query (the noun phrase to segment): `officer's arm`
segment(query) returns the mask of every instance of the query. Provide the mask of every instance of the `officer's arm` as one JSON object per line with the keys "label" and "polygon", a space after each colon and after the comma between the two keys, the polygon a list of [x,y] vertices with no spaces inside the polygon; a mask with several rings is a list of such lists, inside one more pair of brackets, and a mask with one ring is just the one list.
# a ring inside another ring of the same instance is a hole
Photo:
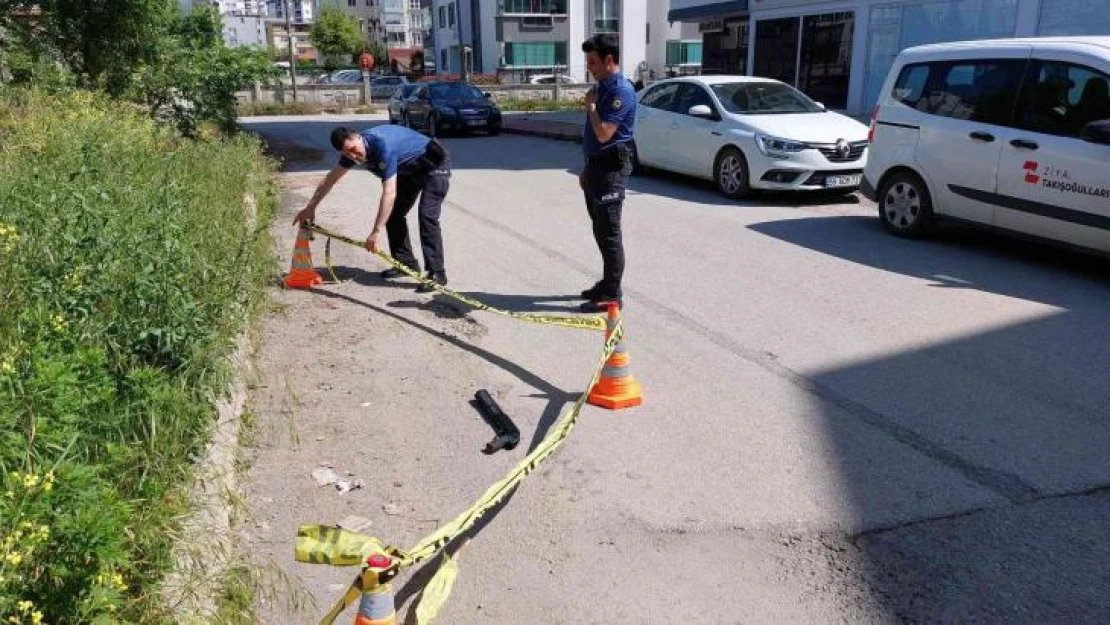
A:
{"label": "officer's arm", "polygon": [[333,168],[318,185],[312,197],[304,209],[298,213],[294,220],[294,225],[303,221],[310,221],[315,219],[315,212],[318,204],[327,196],[331,189],[347,172],[349,167],[341,163]]}
{"label": "officer's arm", "polygon": [[383,179],[382,184],[383,189],[379,204],[378,211],[373,230],[376,231],[381,231],[391,215],[396,197],[397,185],[397,177],[395,174],[391,176]]}
{"label": "officer's arm", "polygon": [[596,108],[591,108],[588,112],[588,117],[595,135],[600,143],[605,143],[611,140],[619,127],[619,122],[607,122],[602,120]]}

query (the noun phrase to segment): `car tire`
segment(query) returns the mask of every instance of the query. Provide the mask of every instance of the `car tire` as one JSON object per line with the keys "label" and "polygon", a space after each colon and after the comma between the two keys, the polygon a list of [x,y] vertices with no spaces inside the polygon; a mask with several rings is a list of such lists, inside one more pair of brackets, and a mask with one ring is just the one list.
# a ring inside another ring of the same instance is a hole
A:
{"label": "car tire", "polygon": [[402,116],[400,121],[401,125],[411,129],[412,127],[409,115],[405,112]]}
{"label": "car tire", "polygon": [[752,191],[750,185],[750,176],[747,162],[742,152],[734,147],[727,147],[719,153],[714,163],[714,181],[719,192],[731,199],[742,199],[750,196]]}
{"label": "car tire", "polygon": [[487,133],[491,136],[498,136],[501,132],[501,126],[490,126]]}
{"label": "car tire", "polygon": [[880,186],[877,196],[878,211],[880,220],[885,229],[892,235],[904,238],[919,238],[926,235],[931,231],[935,221],[930,194],[923,180],[917,175],[908,171],[901,171],[887,177]]}
{"label": "car tire", "polygon": [[427,129],[427,133],[429,137],[435,138],[439,135],[438,120],[438,116],[434,114],[429,114],[426,119]]}
{"label": "car tire", "polygon": [[638,154],[638,149],[633,141],[632,150],[632,176],[644,176],[650,173],[647,167],[641,164]]}
{"label": "car tire", "polygon": [[391,114],[389,116],[389,120],[388,120],[390,125],[397,125],[398,121],[395,120]]}

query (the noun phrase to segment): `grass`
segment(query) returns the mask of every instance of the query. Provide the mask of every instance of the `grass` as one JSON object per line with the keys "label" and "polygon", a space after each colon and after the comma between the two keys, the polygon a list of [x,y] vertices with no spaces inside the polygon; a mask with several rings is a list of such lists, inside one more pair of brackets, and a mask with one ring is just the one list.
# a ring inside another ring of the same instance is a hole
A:
{"label": "grass", "polygon": [[[0,542],[0,618],[26,622],[173,622],[158,600],[158,582],[173,565],[171,544],[188,509],[185,490],[214,420],[213,403],[232,375],[227,362],[237,335],[260,311],[266,285],[278,273],[266,227],[276,202],[271,163],[264,159],[258,142],[248,137],[185,139],[155,126],[143,112],[87,92],[56,96],[0,90],[0,355]],[[248,194],[256,198],[257,219],[248,219],[244,199]]]}

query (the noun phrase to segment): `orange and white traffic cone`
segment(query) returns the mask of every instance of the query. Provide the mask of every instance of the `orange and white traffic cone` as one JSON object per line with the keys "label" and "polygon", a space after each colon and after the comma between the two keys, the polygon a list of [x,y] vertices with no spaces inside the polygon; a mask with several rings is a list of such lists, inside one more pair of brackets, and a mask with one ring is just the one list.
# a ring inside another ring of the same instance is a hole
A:
{"label": "orange and white traffic cone", "polygon": [[312,261],[310,248],[311,232],[302,225],[298,230],[292,257],[290,273],[283,278],[283,284],[285,288],[310,288],[319,284],[323,283],[323,279],[315,269]]}
{"label": "orange and white traffic cone", "polygon": [[396,625],[395,598],[389,578],[394,571],[389,570],[392,564],[390,557],[381,553],[371,555],[368,559],[363,574],[363,586],[359,609],[354,621],[355,625]]}
{"label": "orange and white traffic cone", "polygon": [[[609,409],[619,409],[642,405],[642,389],[632,376],[629,365],[630,359],[622,339],[618,344],[603,368],[599,380],[589,392],[587,403]],[[606,340],[612,335],[619,317],[619,306],[615,301],[608,304]]]}

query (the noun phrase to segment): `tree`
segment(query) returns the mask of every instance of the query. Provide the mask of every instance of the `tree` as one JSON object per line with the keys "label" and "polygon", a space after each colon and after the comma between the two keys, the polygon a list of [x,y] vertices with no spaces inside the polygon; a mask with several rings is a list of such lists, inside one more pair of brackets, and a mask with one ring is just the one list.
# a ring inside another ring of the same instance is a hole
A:
{"label": "tree", "polygon": [[309,39],[313,46],[325,56],[325,67],[330,71],[336,67],[334,58],[342,56],[348,57],[359,49],[360,37],[359,25],[355,18],[336,6],[324,6],[310,32]]}
{"label": "tree", "polygon": [[365,37],[360,41],[362,42],[357,52],[366,51],[374,58],[374,63],[376,68],[383,68],[387,65],[388,53],[388,48],[383,42]]}

